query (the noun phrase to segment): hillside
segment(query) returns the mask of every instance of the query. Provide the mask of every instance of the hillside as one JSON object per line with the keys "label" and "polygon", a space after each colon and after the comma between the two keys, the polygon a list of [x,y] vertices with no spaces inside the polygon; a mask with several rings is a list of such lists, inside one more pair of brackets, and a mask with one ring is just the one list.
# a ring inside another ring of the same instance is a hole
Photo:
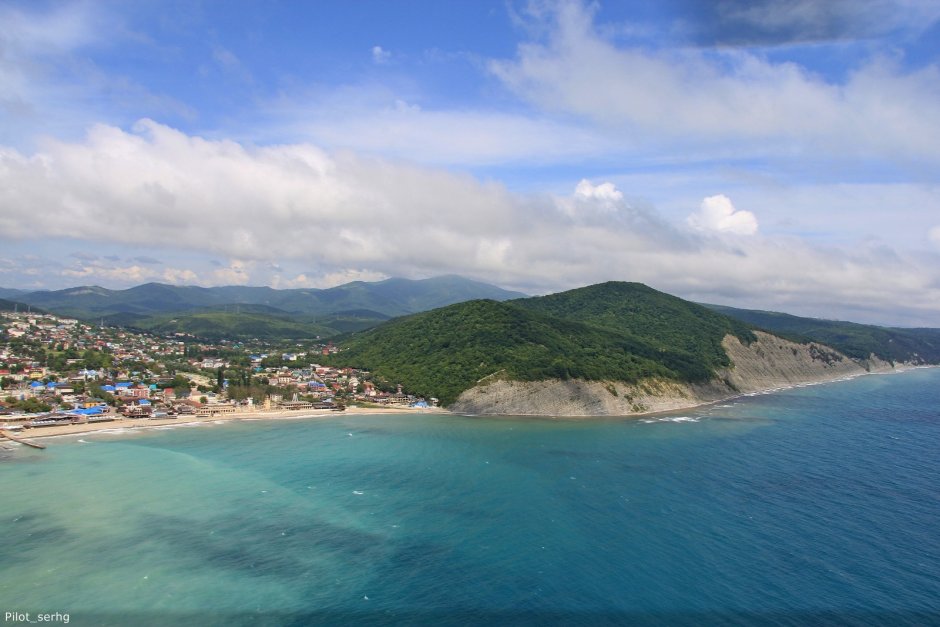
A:
{"label": "hillside", "polygon": [[756,339],[749,325],[717,313],[707,308],[659,291],[640,283],[608,282],[545,296],[517,300],[512,303],[527,309],[560,318],[574,320],[643,338],[658,347],[681,350],[692,355],[712,371],[731,365],[721,343],[725,336],[730,334],[747,343]]}
{"label": "hillside", "polygon": [[221,308],[210,308],[198,311],[148,316],[139,314],[113,314],[102,319],[106,324],[162,334],[185,333],[207,339],[248,339],[253,338],[270,340],[323,338],[373,327],[390,318],[379,313],[366,310],[355,310],[315,317],[307,315],[291,314],[265,305],[234,305]]}
{"label": "hillside", "polygon": [[326,289],[292,289],[278,290],[267,287],[228,286],[208,288],[150,283],[123,290],[111,290],[96,286],[86,286],[55,291],[17,292],[17,300],[57,313],[84,319],[97,319],[118,314],[131,314],[135,316],[151,316],[165,314],[179,314],[205,308],[217,308],[229,305],[264,305],[292,315],[323,316],[358,310],[368,310],[378,313],[380,318],[414,313],[468,300],[482,298],[505,300],[525,295],[456,276],[445,276],[421,280],[391,279],[372,283],[359,281]]}
{"label": "hillside", "polygon": [[740,393],[892,369],[893,364],[876,359],[855,359],[808,337],[795,342],[755,329],[750,324],[640,284],[609,282],[546,296],[502,302],[477,300],[395,319],[372,329],[343,338],[337,364],[367,368],[388,385],[403,384],[409,391],[439,398],[444,405],[468,413],[576,415],[617,415],[674,409],[728,397]]}
{"label": "hillside", "polygon": [[746,343],[755,339],[747,325],[640,284],[610,282],[546,296],[504,302],[474,301],[398,319],[347,340],[339,358],[343,363],[368,368],[393,383],[400,382],[415,392],[438,396],[445,405],[486,377],[523,381],[550,379],[637,382],[649,376],[684,382],[707,382],[719,368],[731,365],[721,343],[729,333]]}
{"label": "hillside", "polygon": [[856,359],[866,359],[872,354],[886,361],[920,363],[940,363],[940,329],[922,328],[893,328],[847,322],[801,317],[783,313],[740,309],[716,305],[705,305],[710,309],[751,325],[800,342],[817,341],[831,346]]}
{"label": "hillside", "polygon": [[670,348],[626,332],[547,315],[526,309],[517,303],[476,300],[393,320],[348,339],[336,359],[337,363],[369,369],[379,378],[391,384],[402,383],[412,392],[438,397],[445,406],[456,400],[460,393],[487,378],[533,381],[549,378],[558,379],[617,380],[634,382],[647,377],[659,377],[683,381],[707,381],[713,372],[703,360],[683,351]]}
{"label": "hillside", "polygon": [[22,302],[0,298],[0,311],[14,311],[25,312],[30,309],[34,312],[39,313],[45,313],[44,311],[36,307],[31,307]]}

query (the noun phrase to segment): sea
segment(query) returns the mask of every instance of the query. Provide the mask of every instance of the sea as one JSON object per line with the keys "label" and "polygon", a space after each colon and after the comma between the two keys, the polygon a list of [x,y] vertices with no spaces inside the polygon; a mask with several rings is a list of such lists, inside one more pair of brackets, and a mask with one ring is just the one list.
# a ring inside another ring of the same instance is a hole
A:
{"label": "sea", "polygon": [[79,625],[503,625],[940,625],[940,369],[920,369],[748,396],[684,412],[628,419],[544,419],[433,414],[332,416],[326,418],[228,422],[48,439],[44,451],[6,444],[0,451],[0,610],[8,626],[28,612],[30,621]]}

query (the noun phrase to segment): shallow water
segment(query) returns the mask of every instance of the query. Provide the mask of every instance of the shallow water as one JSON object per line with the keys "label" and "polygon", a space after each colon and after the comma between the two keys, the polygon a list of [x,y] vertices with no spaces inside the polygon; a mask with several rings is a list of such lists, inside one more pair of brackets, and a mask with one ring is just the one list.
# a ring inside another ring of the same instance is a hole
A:
{"label": "shallow water", "polygon": [[129,434],[93,434],[49,440],[48,450],[0,450],[3,491],[0,535],[0,611],[69,612],[72,624],[183,624],[430,623],[873,624],[940,624],[940,468],[940,369],[928,369],[789,390],[665,416],[638,419],[552,420],[420,415],[353,416],[303,421],[226,423]]}

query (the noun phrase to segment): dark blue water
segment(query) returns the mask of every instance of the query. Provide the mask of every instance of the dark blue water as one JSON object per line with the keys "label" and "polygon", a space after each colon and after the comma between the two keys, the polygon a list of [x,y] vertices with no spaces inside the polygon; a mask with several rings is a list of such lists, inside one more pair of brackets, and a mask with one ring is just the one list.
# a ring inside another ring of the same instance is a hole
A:
{"label": "dark blue water", "polygon": [[46,452],[3,451],[3,509],[0,524],[0,611],[70,612],[71,624],[352,624],[790,624],[940,625],[940,370],[920,370],[784,391],[677,415],[641,420],[565,421],[473,418],[441,415],[337,417],[331,419],[244,423],[55,440]]}

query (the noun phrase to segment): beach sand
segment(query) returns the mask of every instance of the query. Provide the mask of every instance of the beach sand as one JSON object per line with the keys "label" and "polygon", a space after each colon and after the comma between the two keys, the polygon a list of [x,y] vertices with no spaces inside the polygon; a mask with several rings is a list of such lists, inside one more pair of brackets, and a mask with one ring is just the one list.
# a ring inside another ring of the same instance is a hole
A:
{"label": "beach sand", "polygon": [[[17,437],[26,440],[82,434],[114,430],[142,430],[164,426],[177,426],[226,421],[252,420],[305,419],[315,418],[338,417],[345,415],[380,414],[446,413],[446,410],[439,408],[371,408],[350,406],[344,411],[324,410],[244,411],[208,416],[181,416],[173,419],[169,418],[154,419],[140,418],[135,419],[120,417],[111,421],[90,423],[36,427],[10,432]],[[6,442],[6,439],[0,436],[0,442]]]}

